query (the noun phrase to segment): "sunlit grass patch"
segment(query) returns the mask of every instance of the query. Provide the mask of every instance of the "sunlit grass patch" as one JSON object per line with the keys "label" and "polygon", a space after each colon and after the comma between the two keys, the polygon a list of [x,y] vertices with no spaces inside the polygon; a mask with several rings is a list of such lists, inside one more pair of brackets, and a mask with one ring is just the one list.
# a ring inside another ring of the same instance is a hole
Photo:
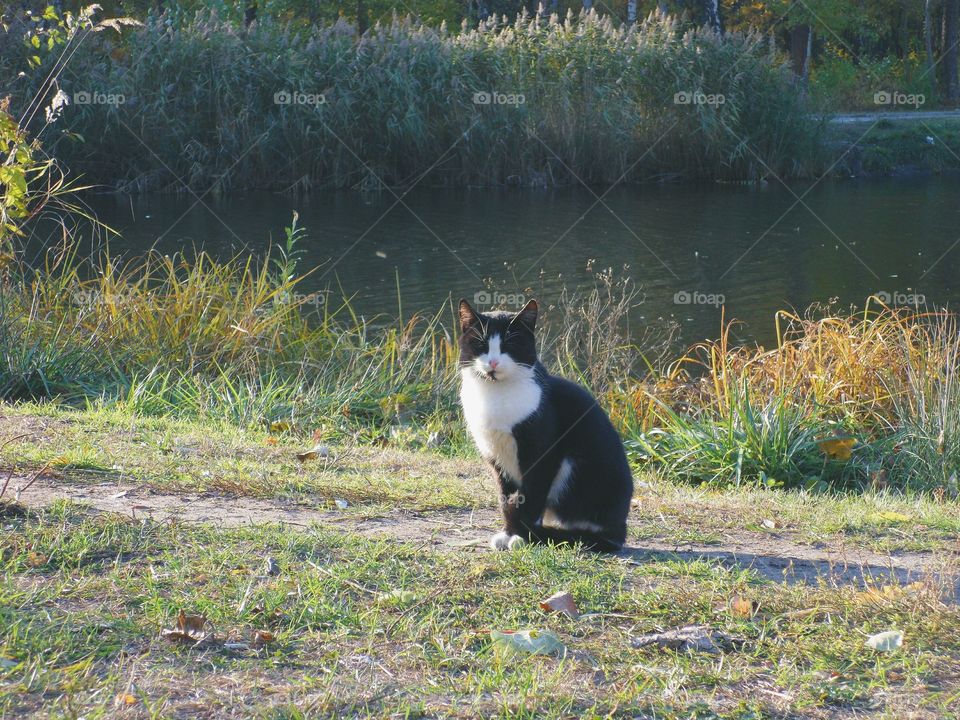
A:
{"label": "sunlit grass patch", "polygon": [[[960,658],[958,608],[941,602],[936,585],[925,583],[868,593],[862,588],[787,586],[762,580],[750,571],[709,564],[647,561],[638,566],[562,548],[531,547],[515,553],[439,553],[406,543],[366,540],[321,529],[291,531],[270,526],[225,531],[88,515],[74,506],[65,505],[9,523],[0,545],[2,616],[0,631],[0,706],[5,711],[110,712],[117,700],[166,715],[188,711],[193,702],[264,714],[299,706],[330,714],[350,712],[379,715],[417,706],[430,715],[458,709],[464,715],[558,717],[566,714],[656,711],[661,717],[688,717],[695,706],[723,717],[746,717],[747,708],[769,714],[789,706],[798,717],[816,717],[827,708],[852,711],[871,708],[893,714],[923,707],[931,718],[951,706]],[[690,624],[704,624],[737,638],[736,646],[715,654],[632,647],[632,637]],[[554,632],[567,648],[566,657],[519,657],[502,654],[492,646],[489,631],[530,628]],[[207,617],[215,637],[194,647],[160,638],[180,610]],[[578,620],[543,612],[538,603],[560,588],[571,592],[583,616]],[[903,648],[882,654],[864,647],[867,636],[890,628],[904,633]],[[254,631],[268,631],[270,640],[257,649],[250,646]],[[224,695],[218,690],[225,681],[240,692]],[[274,575],[266,570],[266,557],[274,559]],[[744,597],[748,612],[730,602]]]}

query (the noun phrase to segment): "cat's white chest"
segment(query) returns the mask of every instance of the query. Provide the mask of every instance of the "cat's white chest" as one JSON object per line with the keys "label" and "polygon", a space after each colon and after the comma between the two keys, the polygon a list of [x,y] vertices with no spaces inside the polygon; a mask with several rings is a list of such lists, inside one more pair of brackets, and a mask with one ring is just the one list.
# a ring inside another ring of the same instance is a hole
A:
{"label": "cat's white chest", "polygon": [[491,382],[482,380],[468,369],[462,372],[461,401],[468,428],[483,458],[494,462],[518,484],[522,481],[516,442],[512,433],[513,427],[532,415],[540,405],[542,390],[532,375],[505,382]]}

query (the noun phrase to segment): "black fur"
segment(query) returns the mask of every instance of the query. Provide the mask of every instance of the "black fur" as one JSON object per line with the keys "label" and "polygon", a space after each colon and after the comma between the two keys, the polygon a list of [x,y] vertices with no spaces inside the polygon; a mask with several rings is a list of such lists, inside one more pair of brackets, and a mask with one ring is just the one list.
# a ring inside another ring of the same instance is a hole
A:
{"label": "black fur", "polygon": [[[468,365],[487,350],[487,339],[498,332],[502,339],[501,349],[517,362],[533,368],[535,380],[541,388],[541,400],[536,412],[512,427],[522,479],[518,483],[494,463],[490,463],[499,482],[505,531],[533,542],[578,542],[593,550],[615,552],[620,550],[626,539],[626,526],[633,489],[632,477],[621,439],[606,414],[591,394],[575,383],[549,374],[537,358],[534,330],[538,306],[532,301],[519,313],[477,314],[464,299],[460,301],[461,334],[460,341],[461,365]],[[598,526],[598,531],[547,526],[542,523],[551,487],[565,458],[573,462],[573,472],[565,486],[566,490],[550,508],[565,524],[588,523]]]}

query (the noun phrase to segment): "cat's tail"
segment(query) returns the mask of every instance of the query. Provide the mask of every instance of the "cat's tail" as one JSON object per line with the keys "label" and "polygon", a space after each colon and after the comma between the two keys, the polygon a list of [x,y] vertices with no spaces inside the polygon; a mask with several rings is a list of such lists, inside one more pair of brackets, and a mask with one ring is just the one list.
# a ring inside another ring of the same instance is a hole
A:
{"label": "cat's tail", "polygon": [[550,526],[538,525],[529,531],[530,539],[544,543],[551,542],[558,544],[567,543],[573,544],[580,543],[588,550],[596,552],[619,553],[623,547],[623,542],[614,540],[599,533],[587,530],[571,529],[562,529]]}

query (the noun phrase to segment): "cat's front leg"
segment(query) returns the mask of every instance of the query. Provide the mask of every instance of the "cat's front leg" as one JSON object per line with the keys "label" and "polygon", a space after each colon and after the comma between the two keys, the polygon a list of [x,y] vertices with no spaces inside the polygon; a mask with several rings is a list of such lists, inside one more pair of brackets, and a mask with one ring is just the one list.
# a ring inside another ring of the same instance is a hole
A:
{"label": "cat's front leg", "polygon": [[537,539],[536,527],[544,511],[549,484],[541,474],[528,473],[521,487],[509,486],[505,489],[501,483],[501,509],[503,514],[505,527],[504,534],[509,535],[508,546],[511,549]]}
{"label": "cat's front leg", "polygon": [[518,506],[525,503],[525,497],[513,481],[498,472],[497,478],[500,489],[499,503],[504,522],[505,529],[493,535],[490,540],[490,548],[497,550],[512,550],[525,544],[525,535],[514,531],[518,526],[516,518]]}

